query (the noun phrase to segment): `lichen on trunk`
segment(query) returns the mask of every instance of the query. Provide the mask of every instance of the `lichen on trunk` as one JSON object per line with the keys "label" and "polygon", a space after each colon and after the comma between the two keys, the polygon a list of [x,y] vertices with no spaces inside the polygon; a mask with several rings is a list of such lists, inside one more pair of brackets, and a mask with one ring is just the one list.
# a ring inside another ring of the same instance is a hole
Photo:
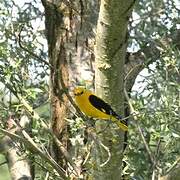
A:
{"label": "lichen on trunk", "polygon": [[[127,28],[129,15],[131,14],[132,8],[134,2],[131,0],[126,1],[112,0],[102,0],[101,3],[98,22],[97,29],[96,39],[95,58],[96,64],[95,81],[96,93],[104,99],[110,104],[111,104],[115,111],[123,116],[124,108],[124,99],[123,90],[124,70],[123,68],[125,59],[127,44]],[[120,130],[114,125],[110,123],[110,127],[106,128],[108,122],[101,121],[97,121],[96,125],[98,131],[105,129],[99,136],[103,144],[108,148],[111,155],[110,160],[102,167],[99,166],[108,158],[107,153],[102,146],[98,145],[94,149],[94,158],[92,161],[94,165],[93,174],[93,179],[121,179],[123,148],[124,132]]]}

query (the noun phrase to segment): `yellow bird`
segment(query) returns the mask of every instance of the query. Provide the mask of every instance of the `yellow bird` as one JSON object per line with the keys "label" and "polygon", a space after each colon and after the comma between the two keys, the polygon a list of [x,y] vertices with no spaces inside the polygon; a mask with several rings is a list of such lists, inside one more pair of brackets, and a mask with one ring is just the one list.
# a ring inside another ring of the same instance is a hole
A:
{"label": "yellow bird", "polygon": [[125,131],[129,130],[125,123],[125,121],[121,120],[123,118],[117,114],[111,107],[111,106],[91,92],[91,91],[81,87],[76,87],[73,92],[74,92],[75,100],[76,103],[79,108],[85,115],[95,118],[107,120],[110,120],[118,125],[118,127],[119,127]]}

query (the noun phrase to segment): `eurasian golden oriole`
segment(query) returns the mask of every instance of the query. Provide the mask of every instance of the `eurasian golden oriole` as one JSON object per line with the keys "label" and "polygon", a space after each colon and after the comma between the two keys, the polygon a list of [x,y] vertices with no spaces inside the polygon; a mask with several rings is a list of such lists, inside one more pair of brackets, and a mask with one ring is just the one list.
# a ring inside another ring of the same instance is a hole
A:
{"label": "eurasian golden oriole", "polygon": [[80,110],[86,115],[91,117],[106,120],[110,120],[118,125],[118,127],[119,127],[125,131],[129,130],[125,123],[125,121],[123,121],[121,116],[120,116],[112,109],[110,105],[105,102],[105,101],[98,97],[89,90],[86,89],[81,87],[76,87],[74,90],[75,101]]}

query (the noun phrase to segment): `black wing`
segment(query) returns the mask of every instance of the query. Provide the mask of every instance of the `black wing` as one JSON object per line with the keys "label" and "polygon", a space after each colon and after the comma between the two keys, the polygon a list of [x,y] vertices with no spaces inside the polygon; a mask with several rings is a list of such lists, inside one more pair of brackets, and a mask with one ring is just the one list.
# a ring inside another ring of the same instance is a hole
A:
{"label": "black wing", "polygon": [[114,112],[114,111],[109,104],[108,104],[101,99],[94,95],[90,95],[89,98],[90,103],[96,108],[101,111],[109,115],[111,115],[119,119],[123,118]]}

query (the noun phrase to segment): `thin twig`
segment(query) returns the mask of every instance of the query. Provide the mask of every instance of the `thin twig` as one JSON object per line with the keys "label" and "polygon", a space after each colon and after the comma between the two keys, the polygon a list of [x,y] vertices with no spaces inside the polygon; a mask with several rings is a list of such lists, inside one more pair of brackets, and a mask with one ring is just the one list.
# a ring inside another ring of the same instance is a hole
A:
{"label": "thin twig", "polygon": [[156,171],[157,170],[153,169],[152,177],[151,180],[155,180],[156,174],[155,170]]}
{"label": "thin twig", "polygon": [[105,150],[108,154],[108,157],[105,162],[101,163],[100,166],[101,167],[105,166],[110,160],[111,158],[111,153],[108,147],[106,146],[101,142],[100,143],[100,144]]}
{"label": "thin twig", "polygon": [[41,150],[33,140],[26,132],[27,131],[23,130],[21,132],[23,136],[22,137],[6,130],[1,128],[0,127],[0,131],[4,134],[15,140],[23,142],[28,148],[30,151],[38,153],[40,157],[47,161],[58,173],[63,180],[68,178],[67,177],[65,174],[65,170],[56,163],[52,157],[48,156],[41,151]]}
{"label": "thin twig", "polygon": [[49,178],[49,172],[47,172],[44,180],[48,180]]}
{"label": "thin twig", "polygon": [[142,64],[137,64],[139,65],[136,65],[132,68],[129,70],[129,73],[128,71],[125,77],[124,80],[126,82],[127,79],[132,73],[135,69],[141,67],[139,66],[146,67]]}
{"label": "thin twig", "polygon": [[87,161],[89,158],[91,151],[93,144],[94,146],[94,142],[93,140],[89,146],[89,150],[85,158],[84,159],[83,163],[81,164],[84,165],[85,165]]}
{"label": "thin twig", "polygon": [[138,122],[138,119],[136,113],[137,115],[137,110],[136,112],[132,104],[127,92],[125,88],[124,87],[124,91],[125,97],[129,106],[130,112],[132,114],[134,114],[133,119],[136,121],[135,124],[136,127],[142,140],[148,154],[150,158],[152,164],[154,165],[154,157],[146,141],[141,128]]}
{"label": "thin twig", "polygon": [[19,99],[19,100],[23,105],[30,114],[34,119],[42,121],[41,122],[41,126],[42,124],[43,128],[48,129],[49,128],[47,124],[40,118],[39,114],[35,111],[34,110],[29,104],[20,94],[16,94],[18,99]]}
{"label": "thin twig", "polygon": [[88,133],[96,143],[97,144],[98,144],[103,147],[106,152],[107,152],[108,156],[108,157],[104,162],[100,164],[100,168],[101,167],[105,166],[110,160],[111,158],[111,153],[108,147],[106,146],[99,140],[94,132],[93,130],[92,132],[92,128],[89,128],[87,131]]}
{"label": "thin twig", "polygon": [[61,152],[65,158],[73,168],[76,173],[77,176],[80,176],[80,171],[79,173],[78,168],[72,160],[72,158],[68,152],[64,147],[63,145],[55,135],[52,131],[53,130],[49,130],[49,132],[52,136],[55,142],[58,146]]}
{"label": "thin twig", "polygon": [[180,157],[178,157],[176,161],[170,166],[172,167],[168,167],[170,168],[166,171],[165,175],[169,174],[180,162]]}
{"label": "thin twig", "polygon": [[[77,169],[78,171],[78,169],[72,160],[71,156],[70,155],[64,147],[63,145],[55,135],[52,131],[53,130],[50,130],[46,124],[42,121],[40,122],[43,123],[43,128],[44,126],[45,130],[49,132],[53,138],[60,149],[61,153],[63,154],[65,158],[74,169],[76,173],[76,175],[79,175]],[[36,112],[32,111],[34,110],[26,103],[28,102],[24,103],[25,106],[30,112],[34,112],[34,113],[31,113],[37,116],[36,117],[36,118],[41,119],[37,113]]]}
{"label": "thin twig", "polygon": [[0,163],[0,166],[4,166],[2,165],[7,164],[7,161],[3,161],[5,162]]}
{"label": "thin twig", "polygon": [[45,64],[49,67],[51,68],[53,67],[49,64],[51,63],[49,63],[45,60],[33,52],[31,51],[27,48],[23,46],[21,39],[21,33],[23,29],[23,26],[22,26],[17,36],[18,42],[19,45],[21,49],[22,49],[29,54],[37,59],[40,63],[44,63]]}
{"label": "thin twig", "polygon": [[[155,158],[152,153],[148,145],[148,143],[147,143],[143,134],[143,132],[138,122],[138,119],[137,114],[139,114],[139,112],[135,111],[135,110],[132,104],[127,91],[126,89],[126,85],[128,77],[130,76],[133,71],[129,71],[124,80],[124,94],[128,104],[130,110],[130,114],[133,114],[133,117],[132,117],[135,121],[135,125],[143,142],[144,145],[149,156],[152,164],[153,164],[154,167],[155,165]],[[135,67],[136,69],[136,66]]]}
{"label": "thin twig", "polygon": [[57,174],[53,171],[51,171],[49,172],[48,168],[45,167],[44,164],[39,163],[39,162],[34,159],[33,158],[33,163],[37,164],[40,168],[43,168],[41,169],[45,171],[43,172],[48,172],[53,176],[55,176]]}

